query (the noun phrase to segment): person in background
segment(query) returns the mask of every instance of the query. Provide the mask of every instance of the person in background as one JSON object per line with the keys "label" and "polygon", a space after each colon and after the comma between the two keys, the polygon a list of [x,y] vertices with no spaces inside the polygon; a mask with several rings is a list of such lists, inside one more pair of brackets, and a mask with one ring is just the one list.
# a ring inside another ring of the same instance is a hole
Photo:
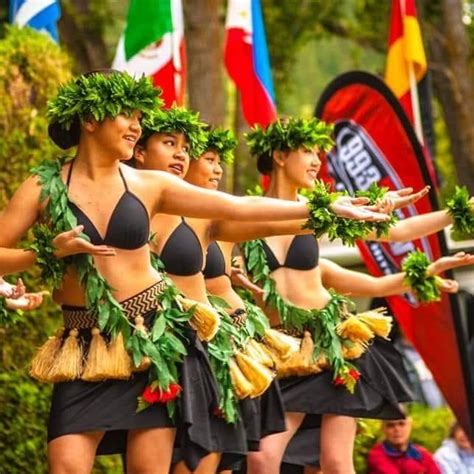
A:
{"label": "person in background", "polygon": [[435,452],[434,457],[440,469],[442,474],[474,474],[474,449],[468,437],[459,423],[455,421],[450,430],[449,437],[444,440],[440,448]]}
{"label": "person in background", "polygon": [[384,421],[383,426],[384,440],[373,447],[369,453],[368,458],[368,474],[442,474],[432,455],[427,449],[419,445],[410,442],[412,423],[411,417],[407,416],[405,419]]}

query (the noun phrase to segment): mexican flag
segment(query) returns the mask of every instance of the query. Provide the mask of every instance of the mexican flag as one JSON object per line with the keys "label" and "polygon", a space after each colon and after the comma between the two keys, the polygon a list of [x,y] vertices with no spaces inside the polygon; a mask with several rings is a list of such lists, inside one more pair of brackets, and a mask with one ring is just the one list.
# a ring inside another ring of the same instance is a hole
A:
{"label": "mexican flag", "polygon": [[128,72],[133,75],[138,76],[145,75],[151,77],[154,85],[162,89],[165,106],[170,107],[174,102],[183,106],[186,84],[186,72],[183,13],[181,0],[131,0],[129,8],[125,30],[119,42],[112,68]]}

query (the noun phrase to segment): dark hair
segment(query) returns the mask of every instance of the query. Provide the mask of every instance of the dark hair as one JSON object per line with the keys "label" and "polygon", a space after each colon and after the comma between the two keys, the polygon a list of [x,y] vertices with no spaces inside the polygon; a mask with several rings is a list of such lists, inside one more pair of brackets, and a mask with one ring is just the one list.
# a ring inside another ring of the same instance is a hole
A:
{"label": "dark hair", "polygon": [[[69,129],[64,128],[62,124],[55,122],[50,123],[48,127],[48,134],[52,141],[59,147],[64,150],[66,150],[79,144],[80,134],[80,122],[79,117],[75,117]],[[113,73],[120,73],[120,71],[107,68],[97,69],[82,74],[86,77],[96,73],[100,73],[105,75],[109,75]]]}
{"label": "dark hair", "polygon": [[449,438],[453,438],[457,431],[462,430],[463,430],[462,426],[461,425],[458,421],[454,421],[451,426],[449,432]]}
{"label": "dark hair", "polygon": [[267,154],[262,154],[264,155],[260,155],[257,159],[257,168],[259,172],[260,173],[264,175],[270,175],[273,169],[273,158],[271,155]]}

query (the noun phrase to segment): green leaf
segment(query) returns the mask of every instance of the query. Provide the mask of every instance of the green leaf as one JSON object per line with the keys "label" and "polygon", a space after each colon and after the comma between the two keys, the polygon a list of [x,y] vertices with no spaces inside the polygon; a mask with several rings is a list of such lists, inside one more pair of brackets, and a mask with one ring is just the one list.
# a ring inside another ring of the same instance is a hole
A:
{"label": "green leaf", "polygon": [[165,315],[159,315],[161,316],[157,317],[154,323],[151,336],[153,342],[155,342],[161,337],[165,330],[166,326],[166,320],[164,316]]}

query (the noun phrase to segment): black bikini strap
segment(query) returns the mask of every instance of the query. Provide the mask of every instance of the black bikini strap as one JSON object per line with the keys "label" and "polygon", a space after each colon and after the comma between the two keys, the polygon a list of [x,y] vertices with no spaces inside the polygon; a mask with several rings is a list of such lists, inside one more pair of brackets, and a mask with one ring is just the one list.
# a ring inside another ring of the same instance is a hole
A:
{"label": "black bikini strap", "polygon": [[72,172],[74,161],[73,159],[70,163],[70,165],[67,176],[66,187],[69,188]]}
{"label": "black bikini strap", "polygon": [[128,188],[127,183],[120,167],[119,168],[119,173],[123,182],[124,186],[126,191],[128,192]]}

